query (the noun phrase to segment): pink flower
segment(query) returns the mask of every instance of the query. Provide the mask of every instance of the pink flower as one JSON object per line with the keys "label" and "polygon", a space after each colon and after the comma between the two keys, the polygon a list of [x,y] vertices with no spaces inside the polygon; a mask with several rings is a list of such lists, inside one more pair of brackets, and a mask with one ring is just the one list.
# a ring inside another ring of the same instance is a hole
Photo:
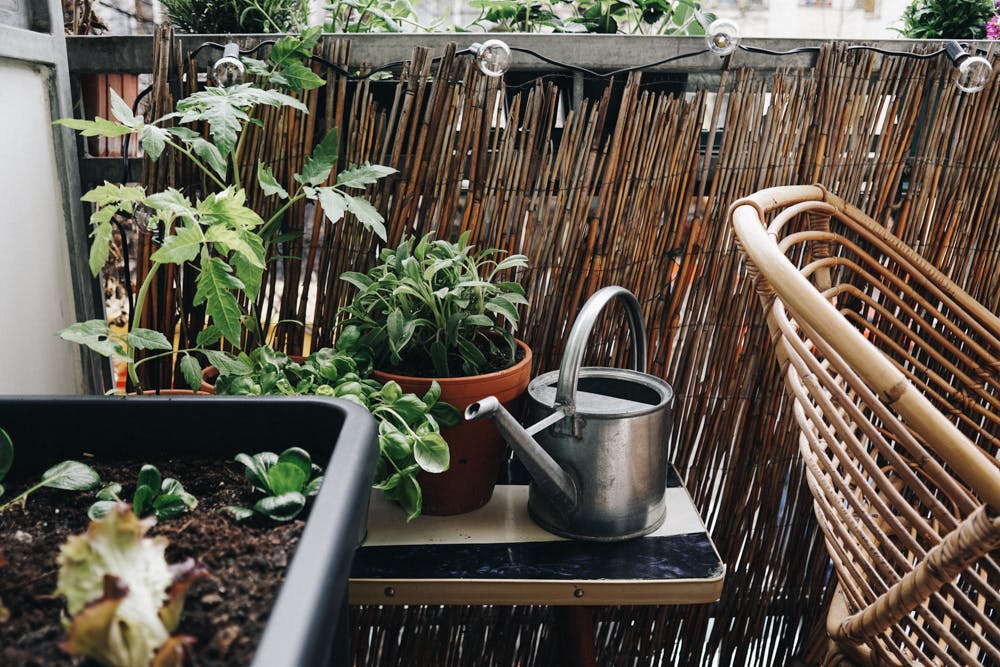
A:
{"label": "pink flower", "polygon": [[[990,40],[1000,40],[1000,15],[999,13],[986,22],[986,37]],[[1000,0],[998,0],[998,6],[1000,6]]]}

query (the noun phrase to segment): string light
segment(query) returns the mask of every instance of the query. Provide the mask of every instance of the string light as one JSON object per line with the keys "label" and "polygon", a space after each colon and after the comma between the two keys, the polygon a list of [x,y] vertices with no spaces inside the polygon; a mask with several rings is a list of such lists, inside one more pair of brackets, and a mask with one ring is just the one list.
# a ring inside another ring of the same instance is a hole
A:
{"label": "string light", "polygon": [[739,46],[741,35],[738,25],[734,21],[724,18],[717,19],[708,25],[706,29],[706,40],[709,50],[720,56],[726,56],[732,53]]}
{"label": "string light", "polygon": [[[530,49],[510,46],[501,40],[493,39],[456,51],[455,55],[472,55],[478,68],[485,76],[500,77],[510,69],[513,52],[523,53],[554,66],[581,73],[594,78],[609,79],[619,75],[648,69],[679,60],[698,56],[710,52],[722,57],[731,56],[736,50],[779,57],[796,54],[820,52],[819,46],[801,47],[785,51],[777,51],[743,44],[739,25],[730,19],[722,18],[710,21],[700,10],[695,12],[695,18],[704,28],[707,48],[679,54],[656,61],[605,72],[597,72],[584,67],[555,60]],[[944,48],[929,53],[889,50],[867,45],[853,45],[846,47],[846,51],[866,51],[892,57],[927,59],[947,54],[958,70],[956,85],[962,92],[973,93],[981,91],[993,77],[993,67],[986,58],[969,54],[956,41],[946,43]],[[231,85],[242,80],[243,67],[237,56],[254,52],[275,40],[259,42],[253,49],[241,50],[233,43],[222,45],[210,42],[203,43],[191,53],[192,57],[207,46],[224,50],[223,56],[211,67],[212,79],[219,85]],[[390,62],[363,73],[351,72],[314,54],[311,59],[353,81],[370,78],[376,74],[403,66],[405,61]],[[441,60],[439,55],[432,62]]]}
{"label": "string light", "polygon": [[481,44],[475,43],[469,47],[469,51],[474,54],[475,60],[480,71],[485,75],[491,77],[499,77],[508,71],[512,59],[510,47],[503,41],[496,39],[490,39]]}
{"label": "string light", "polygon": [[993,73],[992,65],[986,58],[979,56],[973,56],[968,53],[954,40],[945,44],[945,51],[954,64],[958,69],[958,74],[956,80],[956,86],[965,93],[976,93],[982,90],[991,80]]}
{"label": "string light", "polygon": [[237,44],[230,42],[225,45],[223,52],[223,56],[216,61],[211,69],[211,74],[212,80],[217,86],[224,87],[228,87],[242,82],[245,73],[245,69],[244,65],[240,59],[240,50]]}

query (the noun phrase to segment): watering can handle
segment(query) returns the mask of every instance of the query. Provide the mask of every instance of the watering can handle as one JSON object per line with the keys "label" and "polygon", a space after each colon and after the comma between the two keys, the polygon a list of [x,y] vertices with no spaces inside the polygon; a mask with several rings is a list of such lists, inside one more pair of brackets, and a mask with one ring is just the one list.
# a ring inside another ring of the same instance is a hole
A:
{"label": "watering can handle", "polygon": [[592,295],[583,306],[572,327],[560,365],[555,404],[569,408],[568,412],[575,411],[576,390],[579,372],[585,348],[592,328],[603,309],[611,300],[617,297],[623,301],[633,336],[631,355],[632,366],[636,371],[645,372],[647,363],[647,343],[642,314],[635,296],[622,286],[608,286],[599,290]]}

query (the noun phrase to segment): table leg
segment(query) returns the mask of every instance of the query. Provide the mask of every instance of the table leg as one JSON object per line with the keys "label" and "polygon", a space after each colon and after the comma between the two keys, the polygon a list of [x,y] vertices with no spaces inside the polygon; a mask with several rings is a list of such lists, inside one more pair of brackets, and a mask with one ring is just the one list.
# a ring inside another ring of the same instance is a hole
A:
{"label": "table leg", "polygon": [[559,636],[560,651],[564,658],[563,664],[576,667],[596,667],[596,657],[594,611],[592,607],[584,606],[556,606],[555,611],[555,629]]}

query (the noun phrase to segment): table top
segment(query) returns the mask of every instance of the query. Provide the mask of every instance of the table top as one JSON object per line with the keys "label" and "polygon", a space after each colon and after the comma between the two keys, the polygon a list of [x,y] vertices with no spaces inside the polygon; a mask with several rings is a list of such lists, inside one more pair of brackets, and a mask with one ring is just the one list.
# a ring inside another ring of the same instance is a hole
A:
{"label": "table top", "polygon": [[565,539],[547,532],[535,524],[527,512],[528,486],[524,484],[500,484],[487,505],[471,513],[447,517],[422,516],[408,524],[401,509],[378,492],[372,494],[366,539],[356,553],[350,583],[351,604],[533,604],[558,605],[679,604],[712,602],[720,598],[725,568],[686,489],[671,468],[665,493],[666,519],[656,531],[647,536],[620,542],[589,542]]}

